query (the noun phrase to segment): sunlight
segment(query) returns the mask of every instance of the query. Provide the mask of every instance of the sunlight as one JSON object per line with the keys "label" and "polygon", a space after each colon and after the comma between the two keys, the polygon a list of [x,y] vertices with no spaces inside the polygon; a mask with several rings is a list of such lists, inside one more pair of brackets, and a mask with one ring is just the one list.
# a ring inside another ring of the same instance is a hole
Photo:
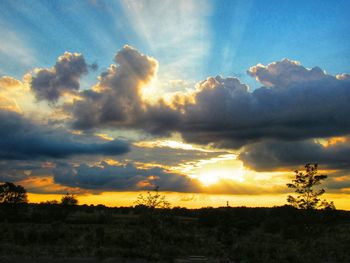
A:
{"label": "sunlight", "polygon": [[236,159],[237,156],[234,154],[226,154],[218,157],[205,160],[201,160],[198,164],[193,173],[193,177],[197,178],[203,185],[207,187],[217,183],[221,180],[231,180],[239,182],[243,182],[245,173],[244,172],[244,168],[242,162]]}
{"label": "sunlight", "polygon": [[[186,143],[180,140],[176,137],[168,139],[163,139],[148,141],[143,141],[135,142],[134,145],[140,147],[144,148],[163,147],[168,147],[174,149],[190,150],[194,151],[209,152],[223,152],[223,150],[212,148],[205,146]],[[201,160],[204,162],[210,160]]]}
{"label": "sunlight", "polygon": [[199,181],[203,184],[201,185],[208,186],[209,186],[218,182],[219,180],[219,178],[216,173],[215,173],[207,172],[209,173],[204,173],[200,175],[199,176]]}
{"label": "sunlight", "polygon": [[223,179],[230,180],[238,181],[239,182],[243,182],[244,180],[244,174],[243,169],[238,169],[234,168],[228,169],[222,169],[219,167],[215,169],[209,169],[208,171],[204,171],[198,175],[198,180],[205,186],[209,186],[214,184],[218,182]]}
{"label": "sunlight", "polygon": [[[200,5],[195,1],[162,1],[162,5],[157,1],[149,1],[145,2],[131,0],[119,2],[123,12],[123,17],[127,18],[130,27],[144,43],[154,56],[158,57],[166,55],[159,75],[167,79],[177,78],[180,76],[196,76],[203,66],[203,59],[209,52],[210,46],[208,37],[203,42],[203,36],[208,36],[210,27],[206,18],[210,13],[212,4],[206,1],[201,1]],[[199,27],[201,34],[198,32]],[[162,26],[159,26],[161,22]]]}
{"label": "sunlight", "polygon": [[154,77],[149,83],[145,84],[143,84],[140,90],[141,96],[143,101],[147,102],[152,103],[156,102],[159,98],[161,98],[162,91],[159,88],[158,80],[157,77]]}

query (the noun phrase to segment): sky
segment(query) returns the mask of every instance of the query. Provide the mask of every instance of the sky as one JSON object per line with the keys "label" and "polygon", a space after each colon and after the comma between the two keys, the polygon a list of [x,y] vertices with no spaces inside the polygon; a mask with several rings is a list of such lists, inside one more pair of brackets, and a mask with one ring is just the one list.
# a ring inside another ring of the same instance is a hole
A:
{"label": "sky", "polygon": [[14,182],[27,188],[30,202],[58,199],[67,192],[76,194],[80,203],[122,206],[132,205],[139,194],[159,186],[173,206],[197,207],[230,205],[235,206],[272,206],[285,204],[289,191],[286,185],[292,178],[296,169],[302,170],[306,163],[318,163],[320,173],[327,174],[325,198],[333,200],[337,208],[350,209],[350,85],[350,1],[198,1],[107,1],[97,0],[75,1],[31,1],[4,0],[0,5],[0,182]]}

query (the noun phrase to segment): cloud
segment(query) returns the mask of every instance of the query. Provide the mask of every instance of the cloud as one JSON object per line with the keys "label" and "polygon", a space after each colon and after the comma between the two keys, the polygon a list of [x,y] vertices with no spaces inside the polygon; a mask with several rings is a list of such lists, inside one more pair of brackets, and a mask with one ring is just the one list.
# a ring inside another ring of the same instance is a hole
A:
{"label": "cloud", "polygon": [[349,174],[350,170],[348,169],[342,171],[334,173],[330,175],[327,173],[329,176],[329,178],[327,178],[326,185],[327,189],[334,192],[349,193],[350,191],[350,178]]}
{"label": "cloud", "polygon": [[4,89],[8,89],[17,88],[22,86],[22,82],[12,77],[8,76],[4,76],[0,78],[0,90]]}
{"label": "cloud", "polygon": [[101,74],[99,83],[92,89],[82,92],[83,100],[76,102],[72,107],[74,115],[74,127],[80,129],[89,129],[105,127],[140,129],[155,135],[168,135],[178,131],[187,142],[202,144],[212,144],[218,147],[237,148],[252,143],[268,139],[289,140],[302,140],[317,137],[341,136],[350,132],[350,121],[347,117],[350,113],[350,80],[346,74],[335,76],[327,74],[319,68],[306,69],[298,62],[285,59],[279,62],[272,63],[267,66],[260,65],[250,68],[248,73],[269,86],[250,91],[248,87],[237,78],[210,77],[196,85],[194,90],[181,93],[177,92],[173,97],[166,101],[161,99],[155,103],[150,103],[141,96],[140,89],[156,75],[157,61],[140,53],[129,46],[125,46],[122,50],[117,53],[115,61],[119,65],[112,65],[107,72]]}
{"label": "cloud", "polygon": [[0,182],[16,182],[22,180],[27,177],[31,174],[33,170],[36,170],[40,168],[40,166],[38,163],[30,162],[31,163],[24,161],[9,160],[3,161],[5,160],[0,160]]}
{"label": "cloud", "polygon": [[239,159],[243,162],[245,166],[258,171],[269,171],[279,169],[285,169],[291,167],[299,167],[305,165],[305,163],[319,163],[323,168],[332,169],[350,169],[350,142],[341,142],[330,145],[323,145],[317,141],[311,140],[298,141],[294,142],[272,141],[270,140],[250,145],[245,147],[243,152],[239,155]]}
{"label": "cloud", "polygon": [[256,78],[256,80],[269,87],[273,87],[286,88],[291,86],[307,84],[311,82],[320,81],[325,82],[334,80],[334,77],[326,74],[321,68],[317,67],[310,69],[304,67],[299,63],[301,62],[285,59],[281,61],[271,63],[266,66],[259,64],[250,68],[247,72],[249,75]]}
{"label": "cloud", "polygon": [[[211,38],[210,25],[207,18],[210,14],[212,10],[211,2],[203,1],[199,2],[190,0],[180,1],[163,0],[161,3],[156,0],[150,0],[145,2],[141,2],[136,0],[128,0],[119,2],[119,6],[122,7],[123,13],[132,28],[147,49],[151,51],[156,57],[162,57],[162,66],[160,69],[160,77],[163,79],[175,79],[181,76],[190,79],[197,79],[197,75],[202,75],[202,71],[208,66],[202,62],[210,54]],[[118,20],[117,24],[121,23]]]}
{"label": "cloud", "polygon": [[85,189],[105,191],[120,190],[152,190],[158,185],[162,191],[172,191],[187,192],[196,191],[197,187],[194,180],[181,174],[171,173],[166,171],[161,168],[153,168],[147,169],[137,168],[134,164],[118,165],[110,165],[105,162],[102,162],[97,165],[91,166],[85,164],[81,164],[76,167],[66,163],[59,163],[53,171],[55,182],[63,185]]}
{"label": "cloud", "polygon": [[[238,148],[247,144],[268,139],[297,140],[318,137],[325,137],[343,135],[350,132],[350,123],[347,117],[350,112],[350,108],[347,102],[350,98],[350,83],[348,79],[339,79],[330,75],[317,78],[312,77],[308,78],[302,69],[303,75],[303,81],[297,83],[301,85],[289,82],[283,87],[260,88],[250,92],[247,86],[243,84],[236,78],[211,77],[197,85],[196,89],[192,94],[181,94],[183,103],[174,104],[175,110],[169,111],[174,117],[169,118],[166,111],[160,111],[153,107],[148,113],[157,111],[158,116],[154,114],[148,118],[157,127],[153,130],[165,130],[171,132],[180,132],[186,141],[202,144],[213,144],[218,147]],[[306,70],[313,76],[312,70]]]}
{"label": "cloud", "polygon": [[95,85],[93,89],[82,92],[81,95],[83,100],[77,101],[74,105],[72,110],[76,119],[74,126],[75,128],[86,129],[98,127],[115,126],[125,127],[136,124],[138,120],[138,116],[144,115],[144,103],[141,97],[140,88],[152,80],[157,72],[158,64],[156,60],[140,53],[135,49],[126,45],[116,54],[115,59],[116,64],[112,64],[107,71],[102,73],[99,78],[99,82]]}
{"label": "cloud", "polygon": [[[230,84],[224,82],[228,79],[217,78],[210,78],[200,84],[200,88],[194,96],[195,103],[185,105],[185,112],[182,117],[183,122],[178,128],[185,138],[189,141],[201,143],[213,143],[224,146],[233,147],[267,139],[296,140],[318,137],[325,137],[343,135],[350,132],[350,123],[347,117],[350,112],[350,108],[347,102],[350,98],[350,82],[346,80],[340,80],[330,75],[315,78],[312,70],[308,70],[309,78],[304,70],[299,70],[303,73],[299,76],[302,81],[296,81],[297,77],[284,83],[286,85],[271,88],[261,87],[252,92],[241,87],[237,79],[231,81]],[[280,68],[278,75],[284,76],[285,72]],[[270,79],[270,83],[281,83],[283,82]],[[286,71],[290,72],[288,66]]]}
{"label": "cloud", "polygon": [[64,194],[68,193],[79,194],[85,194],[90,193],[90,191],[82,189],[75,187],[70,187],[62,185],[55,183],[53,177],[51,176],[28,176],[22,180],[17,182],[19,184],[23,186],[29,193],[48,194]]}
{"label": "cloud", "polygon": [[27,89],[24,84],[20,81],[16,79],[9,76],[2,76],[4,77],[0,77],[0,110],[4,110],[18,112],[18,113],[23,112],[21,108],[18,104],[17,100],[21,98],[27,91]]}
{"label": "cloud", "polygon": [[14,99],[7,98],[3,96],[0,96],[0,110],[11,111],[20,113],[21,111],[21,110]]}
{"label": "cloud", "polygon": [[0,111],[0,121],[1,125],[0,134],[0,159],[24,159],[47,158],[62,158],[74,155],[116,155],[128,152],[129,148],[127,142],[116,140],[108,142],[91,142],[91,140],[84,142],[84,136],[74,135],[60,128],[53,129],[43,125],[39,125],[14,112],[6,111]]}
{"label": "cloud", "polygon": [[87,64],[82,54],[66,52],[61,56],[59,57],[55,64],[53,68],[45,69],[37,69],[32,77],[31,82],[31,90],[35,93],[37,100],[47,100],[51,102],[56,102],[64,93],[75,92],[79,90],[80,86],[79,81],[82,75],[87,74],[89,66]]}

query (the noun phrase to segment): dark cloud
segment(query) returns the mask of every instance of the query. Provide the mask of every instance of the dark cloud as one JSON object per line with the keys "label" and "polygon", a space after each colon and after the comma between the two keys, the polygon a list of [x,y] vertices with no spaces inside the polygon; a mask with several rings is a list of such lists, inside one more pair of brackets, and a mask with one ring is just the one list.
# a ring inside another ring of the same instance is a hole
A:
{"label": "dark cloud", "polygon": [[[62,56],[59,57],[56,63],[53,68],[47,69],[41,69],[37,70],[32,78],[30,86],[35,95],[38,100],[47,100],[51,102],[55,102],[66,92],[75,92],[79,90],[80,86],[79,80],[81,76],[87,73],[90,66],[88,66],[82,54],[65,52]],[[97,65],[94,64],[90,67],[93,69],[97,69]]]}
{"label": "dark cloud", "polygon": [[14,112],[4,111],[0,111],[0,121],[1,125],[0,134],[0,159],[31,159],[43,157],[60,158],[81,154],[92,155],[116,155],[128,152],[129,148],[127,142],[115,140],[108,142],[90,142],[92,141],[85,142],[83,136],[75,135],[61,129],[53,129],[43,125],[39,125],[32,122],[20,115]]}
{"label": "dark cloud", "polygon": [[343,193],[350,193],[350,169],[345,169],[345,170],[334,172],[336,173],[331,174],[327,173],[328,177],[326,183],[325,182],[327,189],[328,189],[332,192],[336,192],[336,193],[340,191]]}
{"label": "dark cloud", "polygon": [[200,84],[198,90],[194,96],[195,103],[188,103],[184,106],[181,121],[173,130],[180,132],[187,141],[206,144],[212,143],[219,147],[230,147],[237,148],[243,145],[258,141],[269,139],[292,140],[297,140],[318,137],[326,137],[346,134],[350,132],[350,121],[348,117],[350,110],[348,102],[350,98],[350,82],[346,80],[340,80],[329,75],[321,81],[317,80],[305,82],[301,85],[296,85],[279,88],[270,88],[262,87],[250,93],[238,80],[233,78],[225,79],[220,77],[210,78]]}
{"label": "dark cloud", "polygon": [[32,171],[34,170],[41,169],[40,164],[31,162],[30,163],[23,161],[10,160],[12,161],[5,160],[7,161],[0,161],[0,182],[14,182],[19,181],[31,175]]}
{"label": "dark cloud", "polygon": [[319,163],[323,168],[332,169],[350,169],[350,142],[342,143],[338,143],[333,145],[325,146],[313,140],[307,140],[303,141],[290,142],[276,141],[266,141],[250,145],[245,147],[243,152],[239,155],[239,159],[243,161],[245,166],[258,171],[269,171],[279,169],[285,169],[289,167],[301,167],[307,163]]}
{"label": "dark cloud", "polygon": [[105,162],[101,162],[100,164],[93,166],[89,166],[86,164],[80,164],[79,166],[75,167],[70,164],[64,163],[58,164],[56,168],[53,171],[55,182],[64,185],[71,187],[77,187],[85,189],[105,191],[118,190],[150,190],[155,188],[155,186],[159,186],[162,191],[170,191],[189,192],[196,191],[197,187],[194,180],[181,174],[171,173],[166,171],[161,168],[150,168],[148,169],[138,168],[132,164],[113,166],[115,165],[110,165]]}
{"label": "dark cloud", "polygon": [[166,166],[175,166],[187,163],[195,163],[201,160],[214,158],[229,152],[224,151],[216,151],[210,152],[202,151],[194,149],[183,149],[167,147],[158,146],[156,144],[151,147],[144,147],[132,146],[131,151],[126,154],[125,158],[134,162],[158,164]]}
{"label": "dark cloud", "polygon": [[147,82],[154,76],[157,63],[152,59],[129,47],[125,47],[115,55],[118,66],[112,65],[110,69],[102,75],[98,85],[99,91],[90,90],[83,92],[84,100],[76,102],[73,108],[76,128],[83,129],[106,127],[129,128],[141,129],[153,134],[161,135],[179,132],[187,142],[203,144],[213,144],[218,147],[238,148],[244,145],[268,139],[291,140],[303,140],[308,138],[337,136],[350,133],[350,121],[348,117],[350,113],[350,80],[346,74],[335,76],[329,75],[317,67],[308,70],[295,61],[285,60],[273,63],[267,66],[259,65],[251,68],[248,72],[264,84],[271,86],[258,88],[252,92],[236,78],[211,77],[198,84],[195,91],[186,93],[178,93],[169,104],[161,100],[151,105],[141,99],[139,89],[141,84]]}
{"label": "dark cloud", "polygon": [[85,91],[81,93],[83,100],[76,102],[72,109],[76,120],[74,125],[76,128],[85,129],[110,126],[134,126],[138,121],[138,117],[144,114],[144,107],[140,92],[141,86],[152,80],[156,73],[158,65],[157,61],[150,57],[143,55],[133,48],[129,46],[125,46],[115,55],[115,61],[118,65],[112,64],[107,71],[102,73],[97,84],[93,90]]}

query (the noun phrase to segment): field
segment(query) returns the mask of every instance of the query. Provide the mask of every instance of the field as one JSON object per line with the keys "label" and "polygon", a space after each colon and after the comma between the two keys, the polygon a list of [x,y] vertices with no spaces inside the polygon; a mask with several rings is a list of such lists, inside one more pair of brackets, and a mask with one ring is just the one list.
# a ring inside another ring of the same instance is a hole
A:
{"label": "field", "polygon": [[144,207],[134,207],[109,208],[102,206],[67,206],[51,204],[25,204],[16,206],[0,205],[0,230],[1,234],[0,247],[0,262],[70,262],[74,263],[91,262],[190,262],[191,255],[199,255],[203,262],[350,262],[350,213],[345,211],[312,211],[298,210],[291,207],[259,208],[236,207],[206,208],[190,210],[185,208],[159,209],[148,209]]}

